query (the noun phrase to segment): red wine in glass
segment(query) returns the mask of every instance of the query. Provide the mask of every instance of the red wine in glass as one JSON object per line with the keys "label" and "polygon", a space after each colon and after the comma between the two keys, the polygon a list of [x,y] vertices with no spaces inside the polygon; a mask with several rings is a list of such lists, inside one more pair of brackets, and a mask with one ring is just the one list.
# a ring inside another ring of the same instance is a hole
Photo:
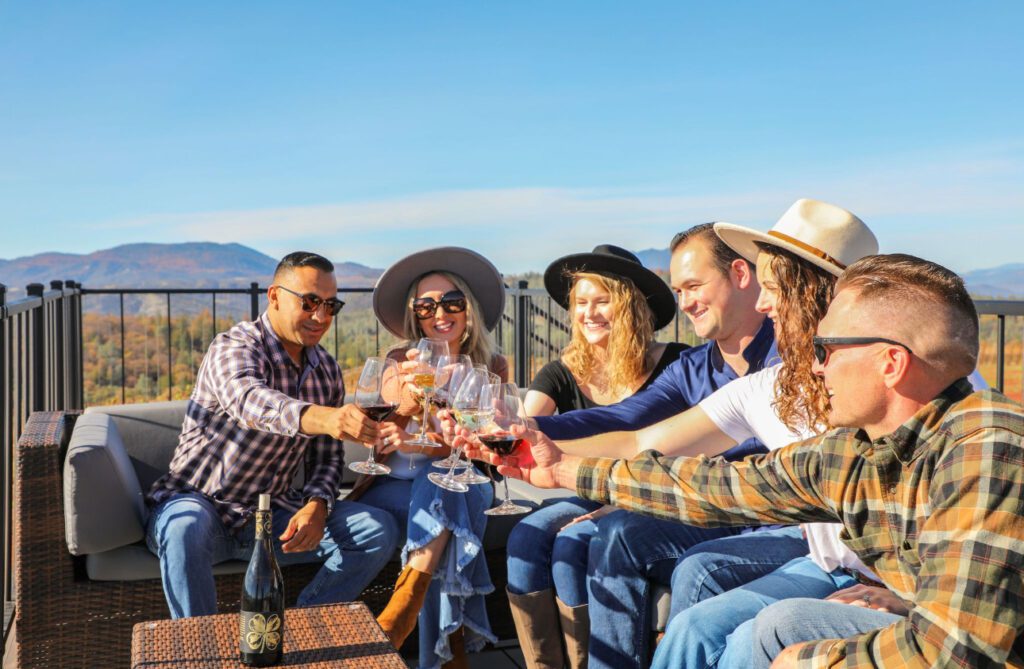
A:
{"label": "red wine in glass", "polygon": [[387,419],[397,409],[398,405],[390,403],[380,403],[361,406],[360,408],[365,415],[372,420],[379,423]]}
{"label": "red wine in glass", "polygon": [[480,441],[500,456],[505,457],[512,454],[517,447],[521,444],[523,440],[509,433],[498,432],[479,436]]}

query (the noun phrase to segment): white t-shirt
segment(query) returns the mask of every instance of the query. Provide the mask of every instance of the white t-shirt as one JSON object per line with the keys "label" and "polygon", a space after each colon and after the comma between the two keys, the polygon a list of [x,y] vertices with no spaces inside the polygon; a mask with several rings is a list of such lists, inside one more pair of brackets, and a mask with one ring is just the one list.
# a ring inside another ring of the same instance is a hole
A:
{"label": "white t-shirt", "polygon": [[[720,430],[738,443],[757,437],[770,451],[809,438],[820,432],[808,429],[793,431],[780,420],[773,406],[775,395],[775,383],[781,368],[780,363],[729,382],[698,404]],[[837,523],[804,523],[803,527],[810,549],[810,558],[827,573],[841,567],[859,571],[873,580],[878,579],[838,537],[843,525]]]}

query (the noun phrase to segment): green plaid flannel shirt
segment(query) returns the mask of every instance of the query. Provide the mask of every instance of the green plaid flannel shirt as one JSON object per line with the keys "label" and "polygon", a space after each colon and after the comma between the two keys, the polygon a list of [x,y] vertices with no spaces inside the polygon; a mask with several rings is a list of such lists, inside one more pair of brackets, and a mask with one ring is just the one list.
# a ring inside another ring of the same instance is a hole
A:
{"label": "green plaid flannel shirt", "polygon": [[728,462],[718,458],[671,458],[650,450],[631,461],[585,458],[578,472],[577,487],[580,496],[622,508],[703,526],[814,522],[842,522],[842,539],[911,609],[908,616],[891,626],[847,639],[821,640],[801,650],[800,667],[949,667],[1024,666],[1024,442],[1024,414],[1020,405],[993,391],[973,392],[969,382],[957,381],[893,433],[871,442],[861,430],[839,429],[745,461]]}

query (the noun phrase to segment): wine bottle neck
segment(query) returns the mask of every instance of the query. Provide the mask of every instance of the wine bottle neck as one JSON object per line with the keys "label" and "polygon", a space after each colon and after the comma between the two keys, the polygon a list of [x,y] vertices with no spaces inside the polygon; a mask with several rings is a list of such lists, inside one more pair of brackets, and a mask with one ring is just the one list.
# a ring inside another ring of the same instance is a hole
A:
{"label": "wine bottle neck", "polygon": [[264,540],[270,539],[272,535],[272,515],[271,511],[261,511],[257,510],[255,513],[255,540],[258,542]]}

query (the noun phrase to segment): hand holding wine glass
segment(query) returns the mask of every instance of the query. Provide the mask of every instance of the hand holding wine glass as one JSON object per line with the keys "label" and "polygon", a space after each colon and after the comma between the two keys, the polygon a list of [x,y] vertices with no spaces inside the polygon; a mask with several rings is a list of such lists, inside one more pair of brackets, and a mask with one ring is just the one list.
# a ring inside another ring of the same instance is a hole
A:
{"label": "hand holding wine glass", "polygon": [[[365,362],[356,387],[355,403],[367,417],[379,423],[385,420],[394,412],[398,405],[401,385],[397,364],[393,360],[377,357],[370,357]],[[387,474],[391,471],[389,467],[375,462],[374,457],[375,448],[371,444],[367,461],[349,464],[350,469],[363,474],[378,475]]]}
{"label": "hand holding wine glass", "polygon": [[[478,436],[479,441],[504,459],[511,454],[522,442],[521,434],[525,426],[524,412],[517,388],[513,385],[512,389],[504,388],[500,398],[495,401],[495,410],[491,421]],[[509,495],[507,477],[504,477],[504,501],[498,506],[485,510],[486,515],[515,515],[529,512],[531,508],[513,503]]]}
{"label": "hand holding wine glass", "polygon": [[[489,383],[488,373],[475,369],[470,371],[450,402],[450,411],[461,427],[471,430],[478,429],[482,424],[489,421],[488,413],[491,409],[491,399],[494,386]],[[456,492],[468,492],[468,484],[455,479],[454,471],[458,465],[458,450],[453,455],[452,464],[446,473],[435,472],[428,475],[429,479],[440,487]]]}
{"label": "hand holding wine glass", "polygon": [[439,445],[426,437],[426,430],[429,417],[430,401],[433,393],[437,368],[441,358],[449,355],[448,343],[442,340],[423,338],[417,342],[416,349],[418,353],[415,359],[416,367],[413,376],[413,384],[423,392],[423,417],[419,435],[408,443],[413,445],[435,448]]}

